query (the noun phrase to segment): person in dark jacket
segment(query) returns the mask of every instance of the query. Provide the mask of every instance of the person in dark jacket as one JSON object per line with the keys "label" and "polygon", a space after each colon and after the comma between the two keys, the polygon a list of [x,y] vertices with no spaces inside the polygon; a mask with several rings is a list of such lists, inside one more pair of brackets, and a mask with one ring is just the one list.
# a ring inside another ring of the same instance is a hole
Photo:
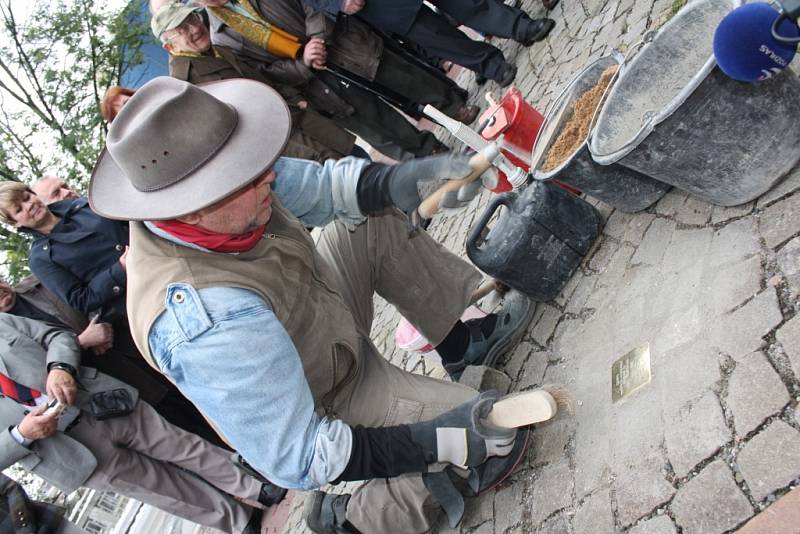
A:
{"label": "person in dark jacket", "polygon": [[[507,86],[513,81],[517,70],[515,66],[508,63],[499,49],[487,43],[473,40],[455,27],[443,16],[423,4],[423,0],[302,0],[311,7],[335,17],[354,14],[375,28],[416,43],[433,55],[460,65],[474,71],[480,77],[496,81],[502,86]],[[503,4],[500,0],[429,0],[432,4],[461,24],[487,34],[515,40],[526,47],[545,39],[556,23],[551,19],[532,19],[521,9]]]}
{"label": "person in dark jacket", "polygon": [[22,486],[12,479],[0,472],[0,532],[10,534],[87,534],[84,530],[64,519],[64,509],[52,504],[30,500]]}
{"label": "person in dark jacket", "polygon": [[[430,104],[452,117],[467,124],[473,122],[479,110],[476,106],[467,105],[464,91],[452,82],[385,46],[383,40],[362,22],[355,19],[335,22],[303,5],[301,0],[272,0],[237,4],[258,20],[257,26],[261,31],[249,32],[247,24],[254,22],[246,17],[244,23],[228,5],[209,7],[211,39],[214,45],[226,46],[264,72],[271,80],[300,89],[313,108],[332,117],[339,125],[358,135],[383,154],[398,161],[446,150],[432,133],[418,130],[400,113],[375,93],[394,95],[393,104],[404,103],[412,115],[422,106]],[[180,39],[181,35],[170,28],[173,24],[163,24],[175,4],[166,0],[154,0],[150,5],[156,9],[151,26],[162,41]],[[297,46],[293,51],[281,51],[261,41],[266,26],[273,35],[277,29],[289,34]],[[189,35],[191,41],[195,41],[195,35]]]}

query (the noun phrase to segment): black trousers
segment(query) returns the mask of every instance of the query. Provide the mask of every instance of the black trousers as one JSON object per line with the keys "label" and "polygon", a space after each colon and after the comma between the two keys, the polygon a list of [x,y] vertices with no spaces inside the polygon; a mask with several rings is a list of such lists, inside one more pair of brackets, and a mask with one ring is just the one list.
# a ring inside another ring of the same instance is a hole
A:
{"label": "black trousers", "polygon": [[390,158],[401,161],[430,154],[438,142],[433,133],[419,130],[397,110],[367,90],[350,83],[343,83],[341,78],[328,71],[317,71],[317,76],[341,98],[350,104],[356,110],[351,116],[332,119],[340,126],[359,136],[380,152]]}
{"label": "black trousers", "polygon": [[533,21],[526,12],[518,8],[506,5],[498,0],[430,0],[432,4],[452,17],[460,24],[489,35],[520,41],[526,39],[528,27]]}
{"label": "black trousers", "polygon": [[499,49],[487,43],[473,40],[457,28],[451,25],[446,19],[429,8],[423,5],[410,29],[403,37],[415,42],[427,50],[430,54],[467,68],[488,79],[499,80],[507,67],[507,63],[503,54]]}

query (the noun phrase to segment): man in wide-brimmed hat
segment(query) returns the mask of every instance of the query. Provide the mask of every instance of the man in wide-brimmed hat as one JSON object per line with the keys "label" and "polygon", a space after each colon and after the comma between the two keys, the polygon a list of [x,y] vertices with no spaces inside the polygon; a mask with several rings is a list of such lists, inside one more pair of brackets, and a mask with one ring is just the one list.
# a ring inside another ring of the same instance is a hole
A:
{"label": "man in wide-brimmed hat", "polygon": [[[472,495],[503,480],[523,456],[528,432],[480,424],[496,398],[463,386],[408,373],[388,363],[369,340],[376,290],[421,329],[442,354],[465,363],[488,364],[514,345],[530,322],[533,306],[525,297],[511,298],[502,313],[470,325],[458,321],[481,277],[475,268],[443,249],[423,232],[410,236],[405,215],[421,203],[419,190],[444,178],[463,176],[470,170],[463,157],[438,156],[388,166],[354,158],[319,163],[280,157],[290,128],[287,106],[271,88],[250,80],[226,80],[198,87],[173,79],[160,77],[140,88],[111,125],[105,151],[94,171],[89,189],[92,205],[101,215],[132,220],[128,273],[128,307],[132,333],[145,358],[174,381],[254,468],[282,487],[308,489],[342,481],[374,479],[351,496],[316,493],[308,501],[308,523],[316,532],[422,532],[443,508],[454,522],[463,514],[463,495]],[[304,226],[325,226],[316,246]],[[453,473],[453,464],[467,466],[471,476],[465,480]]]}

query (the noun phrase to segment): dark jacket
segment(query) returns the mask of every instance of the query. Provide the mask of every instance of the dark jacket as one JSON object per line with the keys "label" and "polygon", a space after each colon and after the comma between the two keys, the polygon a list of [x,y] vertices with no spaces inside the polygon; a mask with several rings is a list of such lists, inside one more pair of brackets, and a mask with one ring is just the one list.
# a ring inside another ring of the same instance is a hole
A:
{"label": "dark jacket", "polygon": [[231,49],[218,45],[215,50],[219,57],[210,55],[196,57],[188,56],[169,56],[169,70],[171,76],[195,84],[233,78],[246,78],[258,81],[274,87],[287,100],[292,118],[292,134],[284,152],[286,156],[321,161],[332,158],[338,159],[351,153],[355,142],[354,136],[338,126],[332,121],[309,109],[303,110],[293,104],[302,99],[295,89],[281,84],[277,84],[262,71],[246,62]]}
{"label": "dark jacket", "polygon": [[[251,0],[251,3],[266,21],[296,36],[304,43],[315,36],[325,40],[328,54],[328,63],[353,72],[366,79],[374,80],[383,52],[383,40],[358,20],[342,17],[335,21],[303,5],[302,0]],[[317,78],[312,70],[304,64],[301,57],[294,59],[280,58],[249,42],[210,13],[211,37],[214,44],[227,46],[243,57],[263,62],[265,72],[271,80],[299,88],[315,108],[332,116],[344,116],[352,114],[352,108]]]}
{"label": "dark jacket", "polygon": [[94,213],[89,206],[86,198],[62,200],[47,207],[62,219],[47,236],[33,231],[34,237],[29,256],[29,266],[34,275],[50,290],[72,307],[86,315],[101,309],[105,318],[113,320],[126,316],[125,301],[126,274],[119,260],[129,242],[127,222],[106,219]]}
{"label": "dark jacket", "polygon": [[0,532],[8,534],[53,534],[63,531],[61,527],[65,509],[51,504],[30,500],[21,485],[10,478],[0,473]]}
{"label": "dark jacket", "polygon": [[[405,35],[409,30],[417,16],[422,6],[422,0],[366,0],[365,5],[356,15],[374,27],[383,31]],[[341,0],[304,0],[305,4],[320,12],[326,13],[335,17],[339,14],[342,4]]]}

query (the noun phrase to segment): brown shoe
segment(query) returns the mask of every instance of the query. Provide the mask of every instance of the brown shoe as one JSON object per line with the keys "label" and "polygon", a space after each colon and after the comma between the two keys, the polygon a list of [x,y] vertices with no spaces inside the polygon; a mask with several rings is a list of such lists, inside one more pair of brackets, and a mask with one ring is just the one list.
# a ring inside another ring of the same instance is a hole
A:
{"label": "brown shoe", "polygon": [[559,0],[542,0],[542,3],[546,10],[550,11],[550,10],[554,9],[559,2]]}
{"label": "brown shoe", "polygon": [[452,118],[466,125],[472,124],[477,117],[480,110],[478,106],[474,105],[464,105],[457,110]]}

